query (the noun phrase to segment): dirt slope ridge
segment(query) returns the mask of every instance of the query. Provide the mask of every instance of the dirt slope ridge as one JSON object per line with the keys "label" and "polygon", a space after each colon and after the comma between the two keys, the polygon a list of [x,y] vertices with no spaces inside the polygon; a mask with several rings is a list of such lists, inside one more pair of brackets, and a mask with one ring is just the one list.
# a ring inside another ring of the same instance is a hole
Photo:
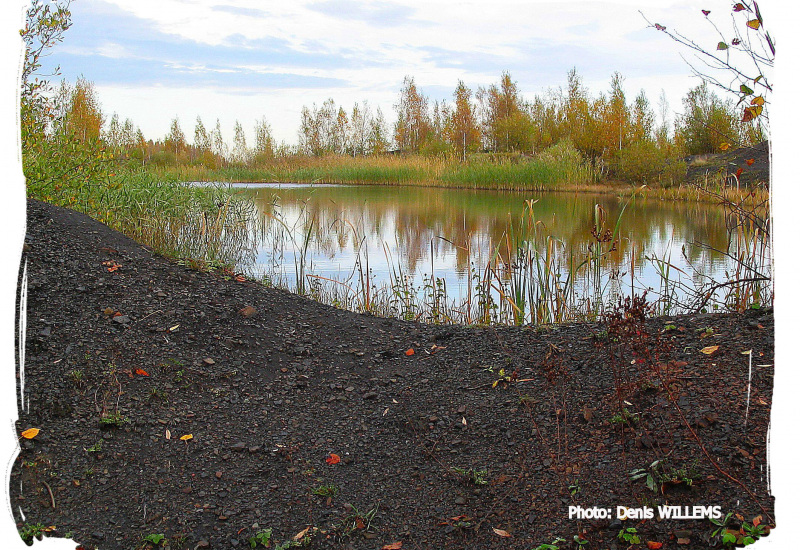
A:
{"label": "dirt slope ridge", "polygon": [[[619,521],[568,519],[568,506],[716,505],[749,518],[774,509],[767,491],[765,442],[772,393],[773,317],[770,311],[650,320],[631,331],[629,341],[601,325],[562,326],[551,329],[436,327],[352,314],[252,283],[196,272],[156,256],[131,240],[78,213],[31,201],[28,205],[25,399],[17,429],[40,428],[39,436],[23,441],[10,480],[12,510],[25,512],[27,525],[56,526],[55,537],[70,533],[86,547],[133,549],[150,534],[164,534],[170,548],[229,548],[245,545],[262,530],[271,528],[273,543],[286,541],[309,526],[320,529],[309,547],[375,549],[401,541],[403,548],[526,548],[581,533],[593,548],[618,548]],[[699,520],[625,521],[645,538],[678,549],[677,538],[690,538],[693,548],[707,547],[711,523]],[[693,485],[667,483],[655,492],[628,474],[657,460],[666,479],[683,469]],[[722,468],[748,489],[728,479],[705,459],[692,431]],[[748,401],[748,348],[753,350],[753,373]],[[710,355],[699,350],[719,345]]]}

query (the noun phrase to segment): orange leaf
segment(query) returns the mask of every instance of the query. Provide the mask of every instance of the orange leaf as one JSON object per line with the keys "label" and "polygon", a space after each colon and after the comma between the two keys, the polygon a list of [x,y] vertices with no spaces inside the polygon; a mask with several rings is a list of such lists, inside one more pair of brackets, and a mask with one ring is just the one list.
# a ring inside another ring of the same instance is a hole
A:
{"label": "orange leaf", "polygon": [[763,96],[756,96],[758,97],[754,97],[751,101],[751,105],[763,106],[765,104],[765,100]]}
{"label": "orange leaf", "polygon": [[748,159],[745,161],[748,166],[752,166],[754,164],[755,160],[754,158],[750,158],[752,159]]}
{"label": "orange leaf", "polygon": [[357,519],[356,517],[356,525],[357,529],[364,529],[365,527],[365,525],[362,518],[358,517]]}
{"label": "orange leaf", "polygon": [[663,544],[662,542],[647,541],[647,548],[650,550],[658,550],[662,548]]}
{"label": "orange leaf", "polygon": [[21,435],[24,438],[28,439],[32,439],[36,437],[40,431],[40,429],[36,428],[31,428],[22,432]]}
{"label": "orange leaf", "polygon": [[719,348],[718,344],[714,346],[709,346],[704,348],[700,350],[700,352],[707,355],[711,355],[712,354],[719,349]]}
{"label": "orange leaf", "polygon": [[760,525],[763,519],[761,515],[755,517],[752,522],[753,526],[756,527]]}
{"label": "orange leaf", "polygon": [[492,528],[493,532],[499,536],[509,538],[507,537],[511,537],[511,534],[504,530],[495,528]]}
{"label": "orange leaf", "polygon": [[187,434],[180,437],[180,440],[187,441],[193,438],[193,435],[191,434]]}
{"label": "orange leaf", "polygon": [[413,348],[409,348],[405,353],[406,356],[412,356],[416,353],[415,352]]}
{"label": "orange leaf", "polygon": [[402,541],[398,541],[390,544],[384,545],[381,550],[398,550],[402,548]]}
{"label": "orange leaf", "polygon": [[149,374],[145,371],[142,369],[136,369],[135,372],[137,375],[144,376],[149,376]]}
{"label": "orange leaf", "polygon": [[737,178],[740,177],[744,170],[745,169],[741,168],[742,167],[738,168],[736,172],[736,176]]}
{"label": "orange leaf", "polygon": [[758,19],[754,19],[747,22],[747,26],[755,30],[759,29],[761,24],[759,20]]}
{"label": "orange leaf", "polygon": [[326,463],[333,465],[337,464],[341,461],[340,456],[334,453],[330,453],[328,457],[326,459]]}
{"label": "orange leaf", "polygon": [[730,148],[730,144],[725,142],[725,143],[720,144],[719,148],[723,151],[725,151],[729,149]]}

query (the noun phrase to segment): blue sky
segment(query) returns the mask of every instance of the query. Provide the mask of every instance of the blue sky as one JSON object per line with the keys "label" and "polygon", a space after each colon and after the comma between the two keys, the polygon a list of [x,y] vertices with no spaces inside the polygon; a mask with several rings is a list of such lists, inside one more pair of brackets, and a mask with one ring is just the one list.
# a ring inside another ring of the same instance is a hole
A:
{"label": "blue sky", "polygon": [[251,131],[254,121],[266,115],[278,140],[295,143],[301,108],[331,98],[349,110],[355,102],[366,100],[374,107],[380,106],[389,122],[404,76],[413,75],[419,87],[433,99],[450,99],[459,78],[474,90],[498,81],[502,71],[509,71],[526,98],[565,85],[567,72],[574,66],[594,94],[607,90],[612,72],[621,71],[630,100],[643,88],[655,107],[663,88],[673,111],[680,111],[680,99],[694,83],[675,43],[647,26],[640,9],[651,19],[671,27],[676,24],[690,35],[709,35],[699,7],[709,9],[726,24],[729,2],[546,2],[421,2],[337,0],[278,2],[251,0],[77,0],[72,4],[73,26],[48,61],[61,67],[63,77],[72,82],[80,75],[94,82],[106,115],[115,112],[139,125],[148,138],[161,138],[167,133],[171,119],[177,116],[189,136],[199,115],[208,128],[219,118],[225,135],[230,140],[235,119]]}

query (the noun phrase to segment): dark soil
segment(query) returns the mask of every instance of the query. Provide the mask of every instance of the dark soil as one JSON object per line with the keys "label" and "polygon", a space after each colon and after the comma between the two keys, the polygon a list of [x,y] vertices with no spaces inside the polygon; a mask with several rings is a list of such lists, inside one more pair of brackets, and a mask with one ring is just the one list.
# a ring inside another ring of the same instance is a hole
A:
{"label": "dark soil", "polygon": [[[569,549],[576,533],[590,541],[584,548],[628,548],[618,538],[621,521],[568,519],[568,506],[711,505],[772,524],[774,502],[767,489],[766,437],[772,397],[774,336],[772,310],[665,318],[613,322],[544,328],[476,328],[424,325],[349,313],[222,273],[199,273],[167,260],[82,214],[30,201],[26,241],[27,305],[23,407],[17,429],[41,428],[36,438],[23,440],[10,480],[11,504],[19,524],[53,526],[50,536],[71,535],[86,548],[133,549],[148,535],[163,534],[171,549],[247,547],[259,531],[272,528],[272,544],[288,540],[308,527],[318,528],[309,547],[371,549],[402,542],[402,549],[531,548],[563,536]],[[645,541],[663,542],[663,548],[709,548],[710,521],[656,519],[624,521]],[[630,472],[658,461],[665,482],[652,491],[642,479],[630,481]],[[339,490],[320,497],[311,491],[331,484]],[[752,349],[752,385],[748,388],[749,357]],[[116,413],[120,424],[101,424]]]}
{"label": "dark soil", "polygon": [[730,177],[729,185],[736,186],[736,181],[731,177],[741,169],[739,180],[740,185],[768,184],[770,180],[770,166],[769,143],[765,141],[752,147],[743,147],[723,153],[710,155],[696,155],[687,159],[687,181],[702,184],[707,177],[711,178],[720,172]]}

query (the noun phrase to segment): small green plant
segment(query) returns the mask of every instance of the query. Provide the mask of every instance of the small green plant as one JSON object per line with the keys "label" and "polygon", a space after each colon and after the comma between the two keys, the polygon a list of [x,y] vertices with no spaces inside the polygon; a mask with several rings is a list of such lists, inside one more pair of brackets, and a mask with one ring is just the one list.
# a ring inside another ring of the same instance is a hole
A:
{"label": "small green plant", "polygon": [[273,529],[269,528],[258,531],[254,536],[249,538],[249,543],[251,548],[255,548],[260,545],[264,547],[269,547],[272,535]]}
{"label": "small green plant", "polygon": [[341,531],[343,536],[347,536],[358,530],[369,531],[373,520],[378,511],[379,504],[364,513],[360,512],[355,506],[350,505],[346,505],[348,509],[348,513],[342,521],[341,526]]}
{"label": "small green plant", "polygon": [[167,401],[167,392],[164,390],[156,388],[152,388],[150,394],[150,399],[159,399],[163,401]]}
{"label": "small green plant", "polygon": [[626,543],[630,544],[638,544],[641,542],[637,532],[636,528],[630,527],[621,529],[617,537],[620,541],[628,542]]}
{"label": "small green plant", "polygon": [[84,378],[84,374],[82,370],[77,369],[70,371],[70,378],[75,385],[79,387],[83,385]]}
{"label": "small green plant", "polygon": [[714,333],[714,329],[711,327],[703,327],[705,328],[698,329],[697,332],[702,334],[700,335],[703,336],[707,336],[705,337],[712,336]]}
{"label": "small green plant", "polygon": [[335,485],[321,485],[311,490],[312,494],[327,498],[332,498],[336,496],[339,492],[339,488]]}
{"label": "small green plant", "polygon": [[577,544],[579,548],[581,548],[589,544],[589,541],[578,534],[577,534],[573,536],[573,541]]}
{"label": "small green plant", "polygon": [[183,381],[183,376],[184,378],[185,373],[184,369],[179,369],[175,374],[175,381],[179,383]]}
{"label": "small green plant", "polygon": [[550,543],[549,544],[545,543],[538,546],[533,550],[560,550],[558,545],[567,541],[564,539],[559,537]]}
{"label": "small green plant", "polygon": [[634,469],[630,473],[630,480],[634,481],[645,478],[646,486],[654,492],[658,491],[659,482],[662,480],[658,469],[661,462],[660,460],[656,460],[647,468]]}
{"label": "small green plant", "polygon": [[609,422],[613,424],[626,424],[630,426],[634,425],[639,422],[639,417],[638,413],[631,413],[627,408],[623,408],[621,412],[616,414],[609,419]]}
{"label": "small green plant", "polygon": [[487,367],[485,370],[495,375],[496,379],[492,384],[492,388],[496,387],[502,383],[506,384],[510,382],[514,381],[515,377],[513,374],[510,374],[503,368],[496,369],[492,367]]}
{"label": "small green plant", "polygon": [[106,426],[111,426],[118,427],[124,424],[129,422],[129,419],[118,411],[111,413],[107,413],[100,417],[100,421],[101,425]]}
{"label": "small green plant", "polygon": [[86,452],[92,453],[96,453],[101,451],[103,442],[102,440],[98,440],[97,442],[88,448],[85,449]]}
{"label": "small green plant", "polygon": [[581,489],[578,483],[578,480],[575,480],[572,484],[567,487],[570,491],[570,496],[574,496],[581,491]]}
{"label": "small green plant", "polygon": [[666,324],[663,330],[663,332],[667,332],[677,330],[677,326],[673,324]]}
{"label": "small green plant", "polygon": [[[751,523],[746,522],[740,515],[730,512],[722,519],[709,518],[709,519],[717,528],[711,532],[711,539],[720,541],[724,548],[731,548],[753,544],[762,537],[767,536],[770,531],[770,527],[761,523],[761,516],[755,517]],[[737,530],[733,524],[734,516],[740,522],[740,526]]]}
{"label": "small green plant", "polygon": [[44,526],[40,523],[32,524],[25,523],[18,531],[20,536],[27,546],[31,546],[34,539],[41,540],[44,533],[51,531],[53,529]]}
{"label": "small green plant", "polygon": [[165,538],[164,534],[158,533],[160,534],[150,534],[142,538],[142,546],[150,545],[155,546],[160,546],[162,542],[163,542]]}
{"label": "small green plant", "polygon": [[471,469],[465,469],[456,467],[452,467],[451,470],[458,475],[467,481],[477,485],[484,485],[488,484],[487,475],[488,477],[488,472],[486,469],[478,470],[470,468]]}

